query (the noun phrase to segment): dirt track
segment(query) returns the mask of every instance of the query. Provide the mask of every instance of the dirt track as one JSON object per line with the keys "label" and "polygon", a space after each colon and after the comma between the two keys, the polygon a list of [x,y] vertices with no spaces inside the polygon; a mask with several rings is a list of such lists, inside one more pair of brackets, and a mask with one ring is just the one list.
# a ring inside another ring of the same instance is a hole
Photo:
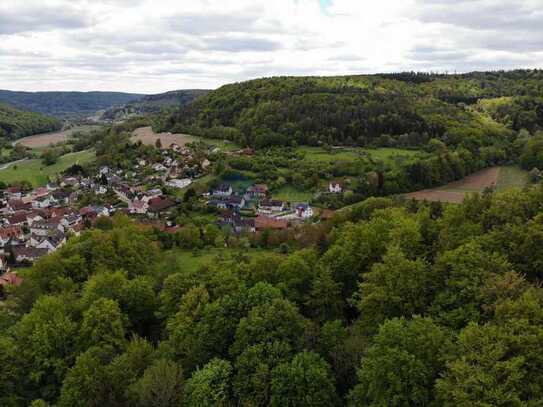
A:
{"label": "dirt track", "polygon": [[442,187],[432,189],[422,190],[404,195],[408,199],[457,203],[461,203],[464,199],[467,193],[474,192],[481,192],[488,187],[496,187],[500,169],[499,167],[492,167],[477,172],[468,176],[461,180],[450,183]]}

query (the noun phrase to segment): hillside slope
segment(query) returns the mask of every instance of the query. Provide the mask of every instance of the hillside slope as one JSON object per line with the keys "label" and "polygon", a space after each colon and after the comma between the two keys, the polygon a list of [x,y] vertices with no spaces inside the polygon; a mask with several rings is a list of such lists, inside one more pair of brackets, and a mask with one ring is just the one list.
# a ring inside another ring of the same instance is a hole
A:
{"label": "hillside slope", "polygon": [[62,127],[62,123],[58,119],[38,113],[19,110],[5,104],[0,103],[0,137],[6,137],[11,140],[35,134],[44,133],[58,130]]}
{"label": "hillside slope", "polygon": [[223,86],[166,118],[160,130],[165,130],[232,139],[242,144],[257,146],[299,144],[423,145],[431,138],[441,139],[448,145],[454,145],[467,140],[471,143],[484,144],[506,130],[519,130],[523,127],[533,132],[543,127],[543,71],[526,70],[522,71],[477,73],[458,75],[442,75],[407,73],[399,74],[328,77],[284,77],[266,78]]}
{"label": "hillside slope", "polygon": [[91,115],[100,110],[104,110],[116,105],[122,105],[143,97],[146,95],[116,92],[17,92],[5,90],[0,90],[0,102],[7,103],[21,109],[33,111],[58,117],[79,116]]}
{"label": "hillside slope", "polygon": [[144,96],[143,98],[133,101],[121,106],[115,106],[107,110],[102,114],[101,119],[107,121],[115,121],[124,120],[136,116],[157,113],[165,109],[182,107],[192,102],[199,97],[208,94],[209,90],[190,89],[192,90],[180,90],[172,91],[160,94]]}

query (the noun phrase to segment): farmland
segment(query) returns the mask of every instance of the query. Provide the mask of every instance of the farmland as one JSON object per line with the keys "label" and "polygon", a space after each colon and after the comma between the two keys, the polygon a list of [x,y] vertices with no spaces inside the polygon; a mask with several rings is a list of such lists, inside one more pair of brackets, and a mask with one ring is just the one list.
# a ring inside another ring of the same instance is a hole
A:
{"label": "farmland", "polygon": [[423,155],[422,151],[393,148],[341,148],[325,149],[321,147],[301,147],[297,150],[305,153],[305,160],[322,162],[345,161],[353,161],[362,157],[366,157],[376,161],[382,161],[386,163],[393,163],[397,159],[403,159]]}
{"label": "farmland", "polygon": [[154,145],[159,138],[163,147],[168,147],[173,144],[177,144],[183,146],[189,143],[193,142],[198,139],[194,137],[189,135],[182,134],[160,133],[155,133],[151,127],[143,127],[135,130],[132,134],[132,140],[136,141],[140,141],[146,145]]}
{"label": "farmland", "polygon": [[88,132],[99,128],[101,126],[78,126],[73,128],[66,130],[55,132],[30,136],[19,139],[13,143],[16,144],[20,144],[26,147],[34,149],[38,149],[46,147],[57,144],[62,142],[66,142],[74,132]]}
{"label": "farmland", "polygon": [[29,181],[34,187],[44,185],[48,182],[48,178],[57,175],[76,163],[80,164],[89,163],[95,159],[95,154],[94,150],[86,150],[80,152],[70,153],[60,157],[57,163],[49,166],[45,166],[40,159],[36,159],[26,160],[6,168],[0,171],[0,181],[7,183],[11,183],[25,181]]}
{"label": "farmland", "polygon": [[458,203],[462,202],[466,194],[475,192],[479,193],[483,192],[486,188],[494,188],[499,191],[503,191],[511,188],[522,187],[528,182],[528,176],[526,172],[517,167],[511,166],[503,166],[499,167],[493,167],[482,170],[468,176],[461,180],[453,182],[441,187],[423,190],[404,195],[409,199]]}

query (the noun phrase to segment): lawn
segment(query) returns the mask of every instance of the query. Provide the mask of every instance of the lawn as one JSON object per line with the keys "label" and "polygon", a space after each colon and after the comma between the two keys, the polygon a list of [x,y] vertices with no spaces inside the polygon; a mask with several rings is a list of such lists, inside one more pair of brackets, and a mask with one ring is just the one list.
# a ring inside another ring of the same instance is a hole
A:
{"label": "lawn", "polygon": [[421,151],[416,150],[412,150],[392,148],[378,148],[374,149],[354,148],[346,148],[327,150],[320,147],[300,147],[297,151],[302,151],[306,153],[305,159],[322,162],[340,161],[353,161],[360,157],[368,155],[375,160],[381,160],[387,163],[391,163],[397,157],[404,157],[409,158],[421,154]]}
{"label": "lawn", "polygon": [[521,169],[521,168],[514,166],[502,166],[500,170],[497,183],[497,190],[502,191],[513,188],[521,188],[525,186],[528,182],[529,178],[528,172]]}
{"label": "lawn", "polygon": [[[239,251],[233,249],[223,248],[213,248],[195,252],[187,250],[174,249],[166,253],[172,254],[175,256],[175,260],[179,269],[189,272],[195,272],[201,267],[215,263],[218,258],[227,258],[230,256],[235,256]],[[246,255],[252,258],[256,257],[267,251],[260,249],[256,249],[252,248],[242,250],[243,255]]]}
{"label": "lawn", "polygon": [[285,186],[273,193],[273,198],[284,201],[293,202],[307,202],[315,195],[311,192],[305,191],[301,191],[292,186]]}
{"label": "lawn", "polygon": [[0,171],[0,181],[8,183],[12,183],[20,181],[29,181],[35,187],[45,185],[48,181],[48,177],[52,177],[62,172],[74,164],[83,164],[91,162],[96,158],[94,150],[86,150],[81,152],[69,153],[59,158],[58,162],[50,166],[45,166],[40,159],[34,159],[25,161],[9,167]]}

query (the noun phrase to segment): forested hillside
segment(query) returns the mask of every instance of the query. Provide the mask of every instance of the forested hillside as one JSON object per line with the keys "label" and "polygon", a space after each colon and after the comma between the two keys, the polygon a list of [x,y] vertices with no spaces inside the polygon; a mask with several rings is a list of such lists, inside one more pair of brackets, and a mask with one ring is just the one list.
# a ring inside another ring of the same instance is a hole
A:
{"label": "forested hillside", "polygon": [[309,144],[368,145],[424,145],[433,138],[443,141],[449,146],[462,146],[472,150],[474,146],[493,144],[496,138],[510,137],[511,131],[526,129],[532,133],[543,127],[543,71],[534,70],[476,73],[460,75],[443,75],[408,73],[364,76],[320,77],[282,77],[261,79],[224,86],[165,119],[161,129],[232,139],[238,143],[259,147],[273,145]]}
{"label": "forested hillside", "polygon": [[104,112],[101,117],[102,120],[113,121],[124,120],[136,116],[158,113],[165,109],[173,109],[180,108],[192,102],[198,97],[208,94],[208,90],[196,90],[182,90],[172,91],[160,94],[153,95],[149,95],[135,101],[130,102],[125,105],[112,107]]}
{"label": "forested hillside", "polygon": [[14,140],[23,137],[35,134],[49,132],[58,130],[62,127],[62,123],[58,119],[37,113],[19,110],[5,104],[0,104],[0,137],[4,137],[10,140]]}
{"label": "forested hillside", "polygon": [[0,101],[14,106],[23,109],[64,118],[65,117],[93,115],[96,111],[107,109],[115,105],[122,105],[145,96],[140,94],[132,94],[116,92],[17,92],[5,90],[0,90]]}
{"label": "forested hillside", "polygon": [[[204,230],[191,226],[190,239],[181,230],[173,236],[134,224],[123,215],[99,221],[97,229],[70,240],[64,247],[19,274],[25,279],[21,287],[11,290],[0,314],[0,406],[37,406],[281,406],[542,406],[543,360],[540,349],[543,338],[542,240],[543,188],[536,187],[529,190],[472,197],[460,205],[446,206],[396,202],[386,198],[373,198],[344,211],[325,223],[304,226],[289,240],[274,249],[272,232],[258,249],[249,247],[247,239],[230,237],[228,250]],[[190,266],[190,251],[179,262],[177,244],[197,252],[222,247],[220,255],[203,267]]]}

